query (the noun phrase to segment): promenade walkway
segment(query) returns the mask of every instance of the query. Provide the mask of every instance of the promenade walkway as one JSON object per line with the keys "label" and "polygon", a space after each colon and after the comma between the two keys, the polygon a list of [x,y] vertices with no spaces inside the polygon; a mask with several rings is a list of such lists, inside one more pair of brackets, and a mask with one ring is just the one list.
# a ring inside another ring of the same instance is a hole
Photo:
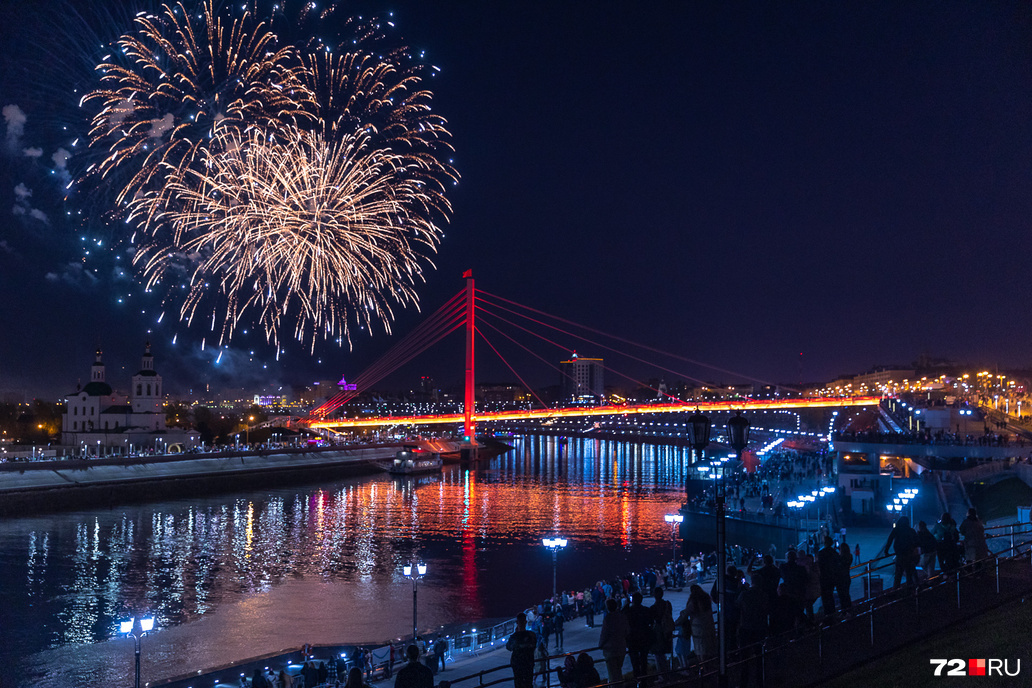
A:
{"label": "promenade walkway", "polygon": [[[473,656],[463,656],[447,663],[445,672],[438,672],[437,681],[447,680],[453,683],[454,688],[466,688],[480,684],[479,678],[469,678],[502,665],[508,665],[510,656],[503,643]],[[583,651],[588,651],[594,659],[601,661],[602,657],[601,651],[597,649],[601,629],[602,615],[598,613],[594,629],[587,627],[583,617],[566,622],[564,630],[564,653],[578,654]],[[665,599],[671,602],[675,619],[686,605],[689,591],[687,587],[683,589],[665,588]],[[503,679],[499,686],[512,686],[511,670],[505,669],[484,677],[483,683]],[[562,666],[564,660],[560,658],[551,660],[551,685],[557,685],[554,669]],[[714,580],[712,575],[704,580],[703,588],[708,592]],[[555,655],[561,654],[554,647],[554,639],[550,639],[549,652]],[[647,596],[642,603],[647,607],[654,603],[652,596]],[[605,677],[605,666],[599,662],[596,666]],[[631,672],[630,661],[625,659],[625,672]],[[393,686],[393,680],[380,683]]]}

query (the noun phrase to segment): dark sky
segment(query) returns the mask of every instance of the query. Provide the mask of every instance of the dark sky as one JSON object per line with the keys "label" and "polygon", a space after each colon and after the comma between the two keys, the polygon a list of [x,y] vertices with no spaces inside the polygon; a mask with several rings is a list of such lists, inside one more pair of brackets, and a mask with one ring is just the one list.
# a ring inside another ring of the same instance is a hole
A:
{"label": "dark sky", "polygon": [[[1032,208],[1032,12],[1025,2],[705,3],[587,3],[465,2],[411,2],[343,4],[358,13],[393,11],[399,33],[442,71],[431,82],[436,110],[448,119],[462,181],[453,194],[454,214],[421,300],[428,313],[462,288],[461,272],[472,267],[480,288],[577,322],[752,377],[789,382],[827,379],[880,364],[913,362],[922,353],[982,365],[1028,366],[1032,327],[1026,313],[1032,294],[1028,273]],[[103,199],[60,204],[52,152],[70,142],[77,83],[44,56],[61,52],[74,64],[77,45],[46,29],[33,4],[4,2],[1,16],[3,61],[1,105],[18,104],[26,119],[20,142],[0,159],[0,390],[56,395],[86,374],[94,347],[102,345],[111,364],[133,368],[148,337],[172,389],[231,384],[290,384],[355,374],[398,338],[356,337],[354,352],[320,344],[314,356],[290,348],[278,363],[260,338],[241,338],[215,367],[210,348],[201,353],[198,334],[169,322],[155,326],[153,305],[136,289],[129,306],[116,298],[134,291],[111,270],[90,279],[67,268],[80,256],[82,228],[97,231]],[[461,379],[461,341],[455,340],[409,372],[432,372],[444,385]],[[557,374],[539,365],[520,372],[533,384],[553,384]],[[420,318],[412,312],[400,315],[395,330],[404,335]],[[509,376],[485,354],[483,379]],[[17,152],[36,145],[43,153],[35,159]],[[34,194],[18,198],[19,183]]]}

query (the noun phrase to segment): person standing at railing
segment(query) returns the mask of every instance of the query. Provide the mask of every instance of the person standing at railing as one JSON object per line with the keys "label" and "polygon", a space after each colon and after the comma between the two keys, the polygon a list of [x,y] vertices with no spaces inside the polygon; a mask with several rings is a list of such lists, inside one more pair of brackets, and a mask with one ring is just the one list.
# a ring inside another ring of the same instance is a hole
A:
{"label": "person standing at railing", "polygon": [[761,644],[768,634],[770,606],[766,592],[755,584],[744,589],[738,596],[739,617],[738,634],[738,644],[743,656],[742,674],[740,688],[748,688],[754,673],[758,682],[761,686],[764,679],[760,665]]}
{"label": "person standing at railing", "polygon": [[[433,673],[430,668],[419,662],[420,650],[414,643],[406,647],[406,655],[408,659],[408,664],[397,672],[394,688],[433,688],[434,684]],[[521,688],[531,688],[529,683]]]}
{"label": "person standing at railing", "polygon": [[917,585],[916,574],[916,568],[918,560],[918,545],[917,534],[911,526],[908,516],[901,516],[896,523],[880,553],[882,555],[887,555],[891,546],[895,555],[895,566],[893,587],[899,587],[905,573],[908,585]]}
{"label": "person standing at railing", "polygon": [[555,636],[555,650],[560,652],[563,651],[564,639],[564,630],[565,618],[563,610],[561,608],[556,610],[553,616],[553,629]]}
{"label": "person standing at railing", "polygon": [[[965,557],[968,564],[981,561],[990,556],[986,540],[984,526],[978,517],[976,509],[972,507],[968,512],[967,516],[958,528],[960,534],[963,538]],[[980,567],[981,563],[976,565]]]}
{"label": "person standing at railing", "polygon": [[641,592],[635,592],[632,596],[632,603],[625,613],[629,626],[629,631],[627,639],[627,650],[635,677],[640,678],[647,674],[648,655],[654,641],[653,618],[651,611],[643,606],[643,597]]}
{"label": "person standing at railing", "polygon": [[836,587],[843,612],[844,611],[850,610],[852,605],[851,596],[851,569],[853,565],[853,556],[847,543],[844,541],[839,544],[840,566],[838,579],[836,583]]}
{"label": "person standing at railing", "polygon": [[[744,581],[742,573],[733,565],[728,565],[725,571],[725,579],[724,583],[725,591],[724,602],[726,609],[724,616],[725,626],[721,631],[725,637],[726,649],[731,650],[737,647],[737,632],[739,615],[738,604],[738,596],[743,589]],[[712,584],[709,594],[711,601],[719,601],[717,580]]]}
{"label": "person standing at railing", "polygon": [[824,536],[824,546],[817,552],[817,562],[819,571],[822,606],[825,623],[830,623],[836,612],[835,598],[834,593],[836,585],[840,582],[842,562],[838,551],[835,547],[833,539],[829,536]]}
{"label": "person standing at railing", "polygon": [[917,536],[920,553],[919,565],[922,572],[922,577],[926,580],[935,574],[935,561],[938,545],[935,537],[928,528],[926,523],[922,520],[918,524]]}
{"label": "person standing at railing", "polygon": [[794,610],[794,624],[803,625],[807,621],[804,613],[807,577],[807,571],[805,567],[798,563],[796,549],[789,549],[786,553],[786,561],[779,567],[782,580],[783,595]]}
{"label": "person standing at railing", "polygon": [[434,671],[445,671],[445,660],[449,645],[447,639],[441,635],[435,642],[433,646],[433,653],[435,660],[435,664]]}
{"label": "person standing at railing", "polygon": [[670,672],[670,665],[667,655],[673,652],[673,635],[675,628],[674,620],[672,614],[672,605],[669,601],[664,599],[664,591],[663,587],[657,587],[654,593],[655,602],[650,608],[654,618],[654,628],[655,638],[653,646],[658,671],[662,673]]}
{"label": "person standing at railing", "polygon": [[955,521],[948,512],[944,512],[939,522],[934,526],[933,535],[937,541],[937,553],[941,570],[946,574],[956,570],[959,566],[959,553],[960,549],[959,542],[960,538]]}
{"label": "person standing at railing", "polygon": [[618,605],[615,599],[609,597],[606,601],[606,614],[603,620],[599,641],[599,646],[602,650],[606,665],[609,683],[615,684],[623,680],[623,666],[627,648],[627,637],[630,631],[627,619],[623,611],[619,610]]}
{"label": "person standing at railing", "polygon": [[[516,615],[516,631],[507,639],[506,648],[511,652],[510,665],[512,669],[515,688],[533,688],[533,679],[535,652],[538,642],[536,634],[526,629],[527,617],[523,612]],[[394,688],[402,688],[398,686]]]}

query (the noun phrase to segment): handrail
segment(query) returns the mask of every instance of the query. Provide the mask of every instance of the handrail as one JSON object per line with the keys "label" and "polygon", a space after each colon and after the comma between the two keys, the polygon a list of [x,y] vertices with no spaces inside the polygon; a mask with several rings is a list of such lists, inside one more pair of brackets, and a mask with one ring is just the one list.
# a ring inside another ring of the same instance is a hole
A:
{"label": "handrail", "polygon": [[[512,680],[511,675],[485,683],[482,677],[495,672],[511,669],[510,664],[503,664],[476,673],[450,680],[453,686],[462,681],[473,679],[478,679],[478,688],[483,688]],[[534,658],[535,667],[544,660],[547,668],[543,671],[535,670],[532,676],[545,678],[546,687],[549,683],[548,679],[553,669],[550,662],[555,659],[563,658],[572,653],[562,652],[542,659]],[[592,652],[601,649],[600,646],[576,650],[577,654],[584,652]],[[601,661],[593,658],[594,663]]]}
{"label": "handrail", "polygon": [[[991,561],[997,562],[997,588],[999,592],[999,573],[998,562],[1002,559],[1015,559],[1026,555],[1021,548],[1028,546],[1032,553],[1032,537],[1016,544],[1013,540],[1014,535],[1032,535],[1032,523],[1020,523],[987,527],[987,542],[1010,537],[1011,545],[999,552],[990,552],[989,556],[973,562],[967,562],[954,572],[940,572],[923,582],[923,587],[947,582],[952,574],[959,580],[972,575],[982,566]],[[853,620],[860,620],[876,611],[900,602],[899,589],[891,589],[875,595],[869,583],[866,598],[854,607],[860,610],[854,615]],[[822,631],[819,626],[815,629],[802,632],[797,628],[777,636],[771,636],[756,644],[761,645],[761,653],[765,656],[771,646],[776,649],[802,640]],[[650,678],[674,675],[685,676],[685,671],[689,671],[700,680],[715,673],[715,658],[683,668],[647,674]],[[851,567],[850,571],[861,569],[858,573],[850,576],[850,580],[869,575],[893,565],[894,555],[888,554]],[[473,679],[478,679],[478,688],[484,688],[512,680],[511,675],[485,683],[483,677],[496,672],[511,669],[507,663],[487,670],[455,679],[452,684]],[[534,677],[545,676],[545,685],[550,687],[551,661],[571,653],[562,653],[548,656],[546,671],[534,671]],[[733,659],[727,666],[734,666],[755,660],[751,654],[744,654],[740,648],[732,654]],[[610,688],[626,682],[619,681],[615,683],[604,683],[595,688]],[[598,647],[579,650],[576,653],[597,651]],[[990,533],[1007,528],[1011,530],[997,535]],[[919,594],[922,586],[909,586]],[[1002,554],[1013,550],[1013,554],[1006,556]],[[592,658],[596,664],[603,660]],[[1021,531],[1014,531],[1015,527],[1021,527]]]}

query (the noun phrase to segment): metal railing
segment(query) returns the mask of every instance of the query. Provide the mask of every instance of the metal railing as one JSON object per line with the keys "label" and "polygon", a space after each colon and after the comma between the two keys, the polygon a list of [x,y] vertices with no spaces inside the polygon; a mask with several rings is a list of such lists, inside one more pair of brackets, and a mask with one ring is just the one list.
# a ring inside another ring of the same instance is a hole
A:
{"label": "metal railing", "polygon": [[[985,528],[990,555],[980,560],[962,563],[957,569],[930,575],[917,584],[895,587],[879,592],[874,590],[875,575],[880,580],[886,569],[895,570],[895,558],[892,554],[876,558],[851,568],[850,581],[863,580],[864,593],[844,615],[830,616],[811,628],[797,628],[733,652],[727,665],[732,676],[747,670],[757,673],[761,683],[777,686],[779,672],[792,670],[785,682],[795,685],[799,683],[798,666],[813,666],[812,657],[817,657],[817,670],[812,671],[812,680],[822,680],[859,662],[866,661],[940,628],[947,623],[965,618],[963,611],[967,599],[968,617],[979,611],[986,611],[1014,596],[1032,589],[1032,524],[1023,523]],[[716,658],[661,672],[651,672],[647,677],[661,679],[666,686],[693,686],[714,685],[717,669]],[[513,681],[510,665],[505,664],[452,680],[452,685],[463,683],[483,688]],[[535,679],[543,678],[546,688],[555,683],[553,660],[563,661],[568,652],[535,661]],[[921,613],[933,608],[938,611],[934,624],[922,628]],[[866,649],[855,644],[860,633],[868,640]],[[1004,597],[1004,580],[1011,582],[1010,597]],[[619,681],[600,684],[600,688],[627,684]],[[987,587],[983,580],[986,574],[992,574],[992,585]],[[600,648],[589,648],[576,652],[597,652]],[[545,667],[537,667],[537,661],[545,661]],[[593,656],[595,664],[605,660]]]}

